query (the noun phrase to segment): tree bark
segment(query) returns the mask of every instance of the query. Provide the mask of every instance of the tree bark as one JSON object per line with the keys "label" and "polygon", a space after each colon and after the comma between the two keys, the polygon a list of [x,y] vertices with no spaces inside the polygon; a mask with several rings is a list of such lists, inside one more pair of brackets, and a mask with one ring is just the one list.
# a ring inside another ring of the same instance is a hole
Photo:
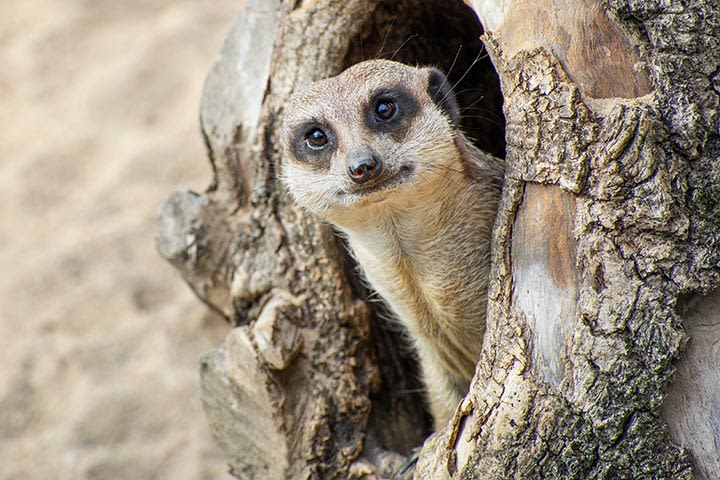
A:
{"label": "tree bark", "polygon": [[[356,270],[332,229],[301,212],[276,183],[278,129],[285,97],[312,81],[330,76],[363,59],[379,57],[440,66],[448,73],[467,115],[463,126],[480,147],[507,159],[506,180],[494,234],[487,335],[472,387],[450,424],[425,440],[414,478],[720,478],[720,288],[720,64],[720,7],[715,0],[692,0],[682,3],[643,1],[496,0],[461,3],[408,1],[269,1],[249,1],[238,17],[207,80],[200,115],[215,180],[206,193],[175,192],[161,209],[157,247],[179,270],[198,296],[236,325],[224,344],[201,359],[202,395],[208,419],[238,478],[389,478],[429,432],[412,354],[397,331],[385,323],[377,306],[368,303]],[[490,59],[482,55],[480,18]]]}

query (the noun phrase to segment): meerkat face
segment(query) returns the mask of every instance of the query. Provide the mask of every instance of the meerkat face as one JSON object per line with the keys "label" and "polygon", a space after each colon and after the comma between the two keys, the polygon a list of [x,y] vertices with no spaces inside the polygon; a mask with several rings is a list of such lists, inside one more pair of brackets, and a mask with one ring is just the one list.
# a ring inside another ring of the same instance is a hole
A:
{"label": "meerkat face", "polygon": [[434,68],[416,68],[387,60],[372,60],[355,65],[337,76],[314,83],[289,99],[281,131],[282,156],[281,179],[301,206],[341,226],[376,211],[375,205],[398,207],[417,201],[452,170],[460,170],[455,139],[459,112],[447,78]]}

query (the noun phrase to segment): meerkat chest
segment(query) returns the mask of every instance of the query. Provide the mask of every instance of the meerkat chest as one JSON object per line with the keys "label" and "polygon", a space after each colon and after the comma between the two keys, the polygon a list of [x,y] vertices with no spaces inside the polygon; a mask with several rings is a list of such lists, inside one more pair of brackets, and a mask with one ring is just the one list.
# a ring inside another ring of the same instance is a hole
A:
{"label": "meerkat chest", "polygon": [[351,246],[368,282],[383,298],[398,317],[414,334],[428,336],[436,332],[439,322],[438,317],[446,316],[453,310],[449,304],[453,302],[448,290],[453,290],[446,278],[453,275],[447,271],[452,267],[451,262],[444,261],[442,251],[427,252],[411,242],[400,242],[395,238],[388,238],[378,235],[373,238],[364,238],[360,241],[353,241],[351,236]]}

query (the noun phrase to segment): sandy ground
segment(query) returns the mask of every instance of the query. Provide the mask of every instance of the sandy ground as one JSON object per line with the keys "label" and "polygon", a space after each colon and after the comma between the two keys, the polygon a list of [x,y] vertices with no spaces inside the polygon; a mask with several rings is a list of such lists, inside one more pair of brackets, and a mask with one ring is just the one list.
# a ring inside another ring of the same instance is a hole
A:
{"label": "sandy ground", "polygon": [[168,193],[181,187],[203,190],[211,178],[198,127],[198,107],[203,79],[241,2],[222,0],[1,0],[0,15],[0,479],[227,479],[224,462],[207,429],[199,398],[197,356],[221,342],[228,328],[193,296],[174,270],[156,255],[153,241],[155,212]]}

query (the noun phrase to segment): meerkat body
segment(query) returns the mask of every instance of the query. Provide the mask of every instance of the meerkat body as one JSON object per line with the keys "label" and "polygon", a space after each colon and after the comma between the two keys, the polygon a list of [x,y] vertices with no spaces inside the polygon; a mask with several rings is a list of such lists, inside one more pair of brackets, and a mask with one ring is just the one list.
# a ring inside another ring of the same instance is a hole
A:
{"label": "meerkat body", "polygon": [[433,68],[414,68],[395,62],[375,60],[355,65],[338,76],[313,84],[289,99],[282,129],[283,158],[282,179],[298,203],[343,231],[367,279],[407,329],[416,347],[436,428],[445,424],[467,391],[480,352],[484,333],[491,232],[501,188],[503,163],[473,147],[458,127],[458,109],[444,75]]}

